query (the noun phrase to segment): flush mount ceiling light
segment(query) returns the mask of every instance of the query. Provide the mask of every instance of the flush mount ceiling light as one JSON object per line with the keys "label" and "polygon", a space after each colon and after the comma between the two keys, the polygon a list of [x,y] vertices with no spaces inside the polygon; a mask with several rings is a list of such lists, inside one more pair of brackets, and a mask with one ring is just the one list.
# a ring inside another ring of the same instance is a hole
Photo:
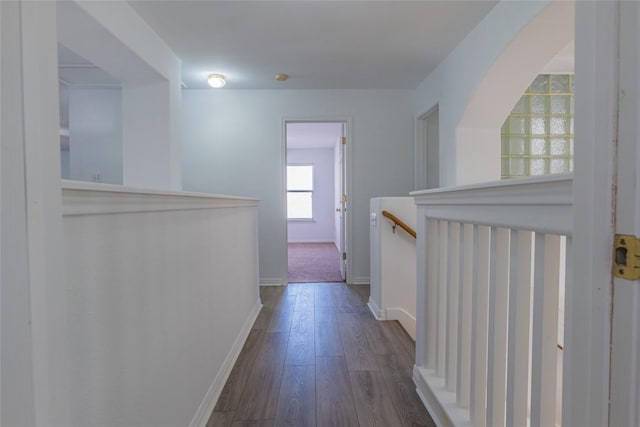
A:
{"label": "flush mount ceiling light", "polygon": [[210,74],[208,78],[208,83],[211,87],[215,88],[219,88],[223,87],[226,83],[225,78],[225,76],[221,74]]}
{"label": "flush mount ceiling light", "polygon": [[276,74],[275,77],[276,80],[281,82],[285,81],[290,77],[286,74]]}

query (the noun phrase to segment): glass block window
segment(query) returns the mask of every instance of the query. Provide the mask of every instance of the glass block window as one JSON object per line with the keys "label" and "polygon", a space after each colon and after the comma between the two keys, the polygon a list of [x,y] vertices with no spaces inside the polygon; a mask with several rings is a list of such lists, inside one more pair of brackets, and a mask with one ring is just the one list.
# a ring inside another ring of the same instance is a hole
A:
{"label": "glass block window", "polygon": [[573,170],[573,140],[574,116],[573,75],[554,75],[539,75],[520,99],[504,123],[501,130],[501,173],[502,179],[567,172]]}

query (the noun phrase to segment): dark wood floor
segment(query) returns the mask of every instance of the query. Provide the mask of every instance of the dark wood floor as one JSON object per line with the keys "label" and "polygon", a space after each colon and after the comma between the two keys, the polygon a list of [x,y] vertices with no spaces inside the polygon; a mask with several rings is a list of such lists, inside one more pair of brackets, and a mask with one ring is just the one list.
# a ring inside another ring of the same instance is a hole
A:
{"label": "dark wood floor", "polygon": [[414,343],[396,321],[376,321],[365,306],[370,291],[368,286],[353,286],[342,283],[290,284],[285,287],[265,287],[261,289],[263,308],[231,373],[207,426],[278,426],[361,427],[435,426],[417,395],[411,377],[414,355]]}

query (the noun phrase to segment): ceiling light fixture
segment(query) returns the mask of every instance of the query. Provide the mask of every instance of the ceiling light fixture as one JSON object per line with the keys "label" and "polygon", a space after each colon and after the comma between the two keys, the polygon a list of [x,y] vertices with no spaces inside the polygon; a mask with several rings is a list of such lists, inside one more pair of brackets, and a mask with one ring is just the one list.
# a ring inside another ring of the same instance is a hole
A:
{"label": "ceiling light fixture", "polygon": [[211,87],[215,88],[219,88],[224,87],[226,83],[225,76],[221,74],[210,74],[208,78],[208,83]]}
{"label": "ceiling light fixture", "polygon": [[275,77],[276,80],[281,82],[285,81],[290,77],[286,74],[276,74]]}

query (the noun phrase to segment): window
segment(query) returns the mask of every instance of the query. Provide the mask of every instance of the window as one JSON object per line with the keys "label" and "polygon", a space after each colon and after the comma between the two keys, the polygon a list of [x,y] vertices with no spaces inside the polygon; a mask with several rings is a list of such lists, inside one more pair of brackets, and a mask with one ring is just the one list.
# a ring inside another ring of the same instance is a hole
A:
{"label": "window", "polygon": [[573,117],[574,103],[572,75],[539,75],[518,102],[502,127],[502,179],[536,175],[541,175],[573,171]]}
{"label": "window", "polygon": [[313,195],[313,165],[287,165],[287,219],[313,219],[312,201]]}

